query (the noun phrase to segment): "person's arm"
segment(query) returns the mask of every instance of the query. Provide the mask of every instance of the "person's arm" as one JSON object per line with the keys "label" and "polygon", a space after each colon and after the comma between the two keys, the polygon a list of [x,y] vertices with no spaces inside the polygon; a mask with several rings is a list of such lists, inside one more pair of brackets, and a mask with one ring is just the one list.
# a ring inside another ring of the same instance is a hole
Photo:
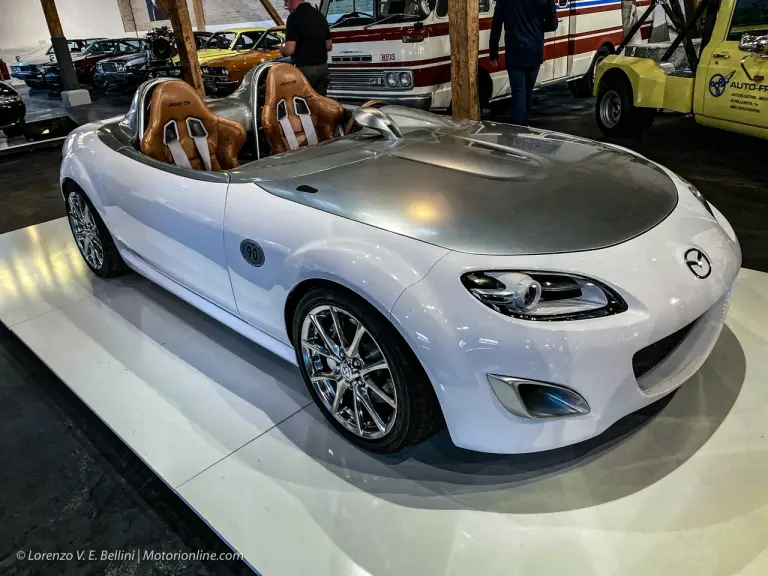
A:
{"label": "person's arm", "polygon": [[495,5],[489,41],[489,54],[491,63],[494,67],[498,66],[499,50],[499,45],[503,24],[503,9],[502,4],[504,0],[497,0]]}
{"label": "person's arm", "polygon": [[279,49],[282,56],[287,57],[294,55],[298,38],[297,28],[294,20],[289,16],[286,22],[285,41],[283,45]]}
{"label": "person's arm", "polygon": [[279,49],[281,54],[285,57],[291,56],[294,54],[296,46],[296,41],[286,41]]}
{"label": "person's arm", "polygon": [[544,7],[544,32],[554,32],[560,24],[557,19],[557,6],[555,6],[555,0],[547,0]]}
{"label": "person's arm", "polygon": [[325,44],[327,52],[331,52],[333,44],[332,41],[329,27],[326,23],[326,37]]}

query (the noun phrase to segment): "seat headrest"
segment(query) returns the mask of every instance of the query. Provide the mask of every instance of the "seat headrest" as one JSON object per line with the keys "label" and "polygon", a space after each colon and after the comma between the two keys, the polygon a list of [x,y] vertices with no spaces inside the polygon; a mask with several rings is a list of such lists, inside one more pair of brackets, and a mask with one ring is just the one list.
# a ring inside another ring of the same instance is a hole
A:
{"label": "seat headrest", "polygon": [[261,115],[262,125],[273,153],[285,152],[290,149],[290,145],[283,132],[278,117],[278,107],[284,101],[285,109],[281,111],[281,115],[286,115],[295,136],[298,146],[305,146],[308,142],[300,116],[305,110],[296,110],[295,98],[306,103],[319,142],[334,138],[339,124],[344,116],[343,106],[339,102],[321,95],[314,90],[302,72],[291,64],[277,63],[270,67],[266,81],[265,100]]}
{"label": "seat headrest", "polygon": [[238,167],[237,156],[247,136],[246,129],[239,124],[219,117],[209,109],[201,97],[192,86],[181,80],[169,80],[158,85],[151,96],[149,122],[141,143],[141,150],[144,154],[173,165],[174,159],[164,139],[166,125],[172,121],[176,122],[178,138],[192,168],[198,170],[206,169],[194,139],[196,135],[189,133],[187,119],[192,118],[200,120],[205,129],[210,157],[211,168],[218,171]]}

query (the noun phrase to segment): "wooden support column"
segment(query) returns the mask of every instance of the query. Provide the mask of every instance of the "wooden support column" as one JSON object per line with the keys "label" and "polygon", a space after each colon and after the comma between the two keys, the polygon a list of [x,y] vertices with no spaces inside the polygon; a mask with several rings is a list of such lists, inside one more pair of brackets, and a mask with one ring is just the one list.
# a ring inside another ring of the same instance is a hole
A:
{"label": "wooden support column", "polygon": [[205,97],[203,79],[197,54],[196,46],[192,28],[188,6],[186,0],[158,0],[162,8],[168,13],[173,29],[177,49],[185,80],[195,88],[201,97]]}
{"label": "wooden support column", "polygon": [[203,9],[202,0],[192,0],[195,17],[195,21],[196,25],[198,31],[205,31],[206,27],[205,14]]}
{"label": "wooden support column", "polygon": [[282,19],[280,15],[271,3],[270,0],[259,0],[265,9],[268,13],[270,17],[275,23],[277,25],[284,25],[284,21]]}
{"label": "wooden support column", "polygon": [[480,120],[480,115],[477,78],[478,59],[479,17],[478,0],[450,0],[448,4],[449,26],[449,34],[451,50],[451,94],[452,118],[457,119],[467,119]]}
{"label": "wooden support column", "polygon": [[55,4],[55,0],[40,0],[48,27],[60,72],[64,91],[70,91],[79,89],[80,87],[67,43]]}

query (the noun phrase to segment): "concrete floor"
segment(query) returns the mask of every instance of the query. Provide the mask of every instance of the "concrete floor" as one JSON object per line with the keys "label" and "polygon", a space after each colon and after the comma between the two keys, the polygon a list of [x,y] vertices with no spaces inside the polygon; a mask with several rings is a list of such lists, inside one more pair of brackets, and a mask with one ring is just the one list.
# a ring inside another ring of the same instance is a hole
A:
{"label": "concrete floor", "polygon": [[[171,551],[211,550],[222,545],[218,538],[129,451],[6,329],[0,330],[0,423],[0,486],[0,574],[233,574],[247,570],[242,564],[146,563],[131,572],[120,562],[84,563],[66,572],[54,562],[25,565],[15,561],[17,550],[50,551],[84,548],[99,550],[129,549],[139,547]],[[768,211],[768,172],[762,163],[768,152],[768,142],[698,127],[690,118],[664,116],[640,139],[619,142],[669,166],[694,184],[730,219],[742,243],[745,267],[768,272],[768,228],[764,225]],[[60,150],[55,148],[0,159],[0,234],[63,216],[64,210],[57,184]],[[533,125],[602,140],[592,117],[592,100],[574,100],[564,88],[552,88],[538,93]],[[127,99],[106,100],[97,107],[79,113],[108,117],[127,106]],[[46,94],[27,95],[45,109]]]}

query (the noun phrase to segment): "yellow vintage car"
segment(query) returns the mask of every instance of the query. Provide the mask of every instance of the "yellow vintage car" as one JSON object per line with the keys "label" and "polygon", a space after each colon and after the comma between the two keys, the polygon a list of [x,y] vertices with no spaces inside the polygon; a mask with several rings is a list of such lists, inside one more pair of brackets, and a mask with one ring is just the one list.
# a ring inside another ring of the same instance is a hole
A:
{"label": "yellow vintage car", "polygon": [[[212,35],[203,49],[198,50],[198,59],[200,64],[216,59],[237,54],[241,52],[252,50],[267,28],[244,28],[219,31]],[[173,60],[175,65],[179,63],[179,58],[177,55]]]}
{"label": "yellow vintage car", "polygon": [[285,25],[275,27],[265,31],[249,51],[241,51],[233,55],[229,53],[225,57],[208,60],[202,68],[206,93],[210,95],[225,96],[231,93],[238,87],[249,70],[262,62],[280,57],[279,46],[284,43]]}
{"label": "yellow vintage car", "polygon": [[[657,110],[669,110],[693,115],[699,124],[768,139],[768,0],[701,0],[696,12],[687,23],[682,23],[682,12],[678,19],[681,24],[678,36],[658,58],[633,57],[625,54],[608,56],[597,66],[595,86],[597,123],[604,133],[611,136],[637,135],[650,125]],[[654,2],[628,35],[619,52],[655,6]],[[643,48],[628,46],[628,50],[642,53]],[[674,13],[674,2],[669,3]]]}

